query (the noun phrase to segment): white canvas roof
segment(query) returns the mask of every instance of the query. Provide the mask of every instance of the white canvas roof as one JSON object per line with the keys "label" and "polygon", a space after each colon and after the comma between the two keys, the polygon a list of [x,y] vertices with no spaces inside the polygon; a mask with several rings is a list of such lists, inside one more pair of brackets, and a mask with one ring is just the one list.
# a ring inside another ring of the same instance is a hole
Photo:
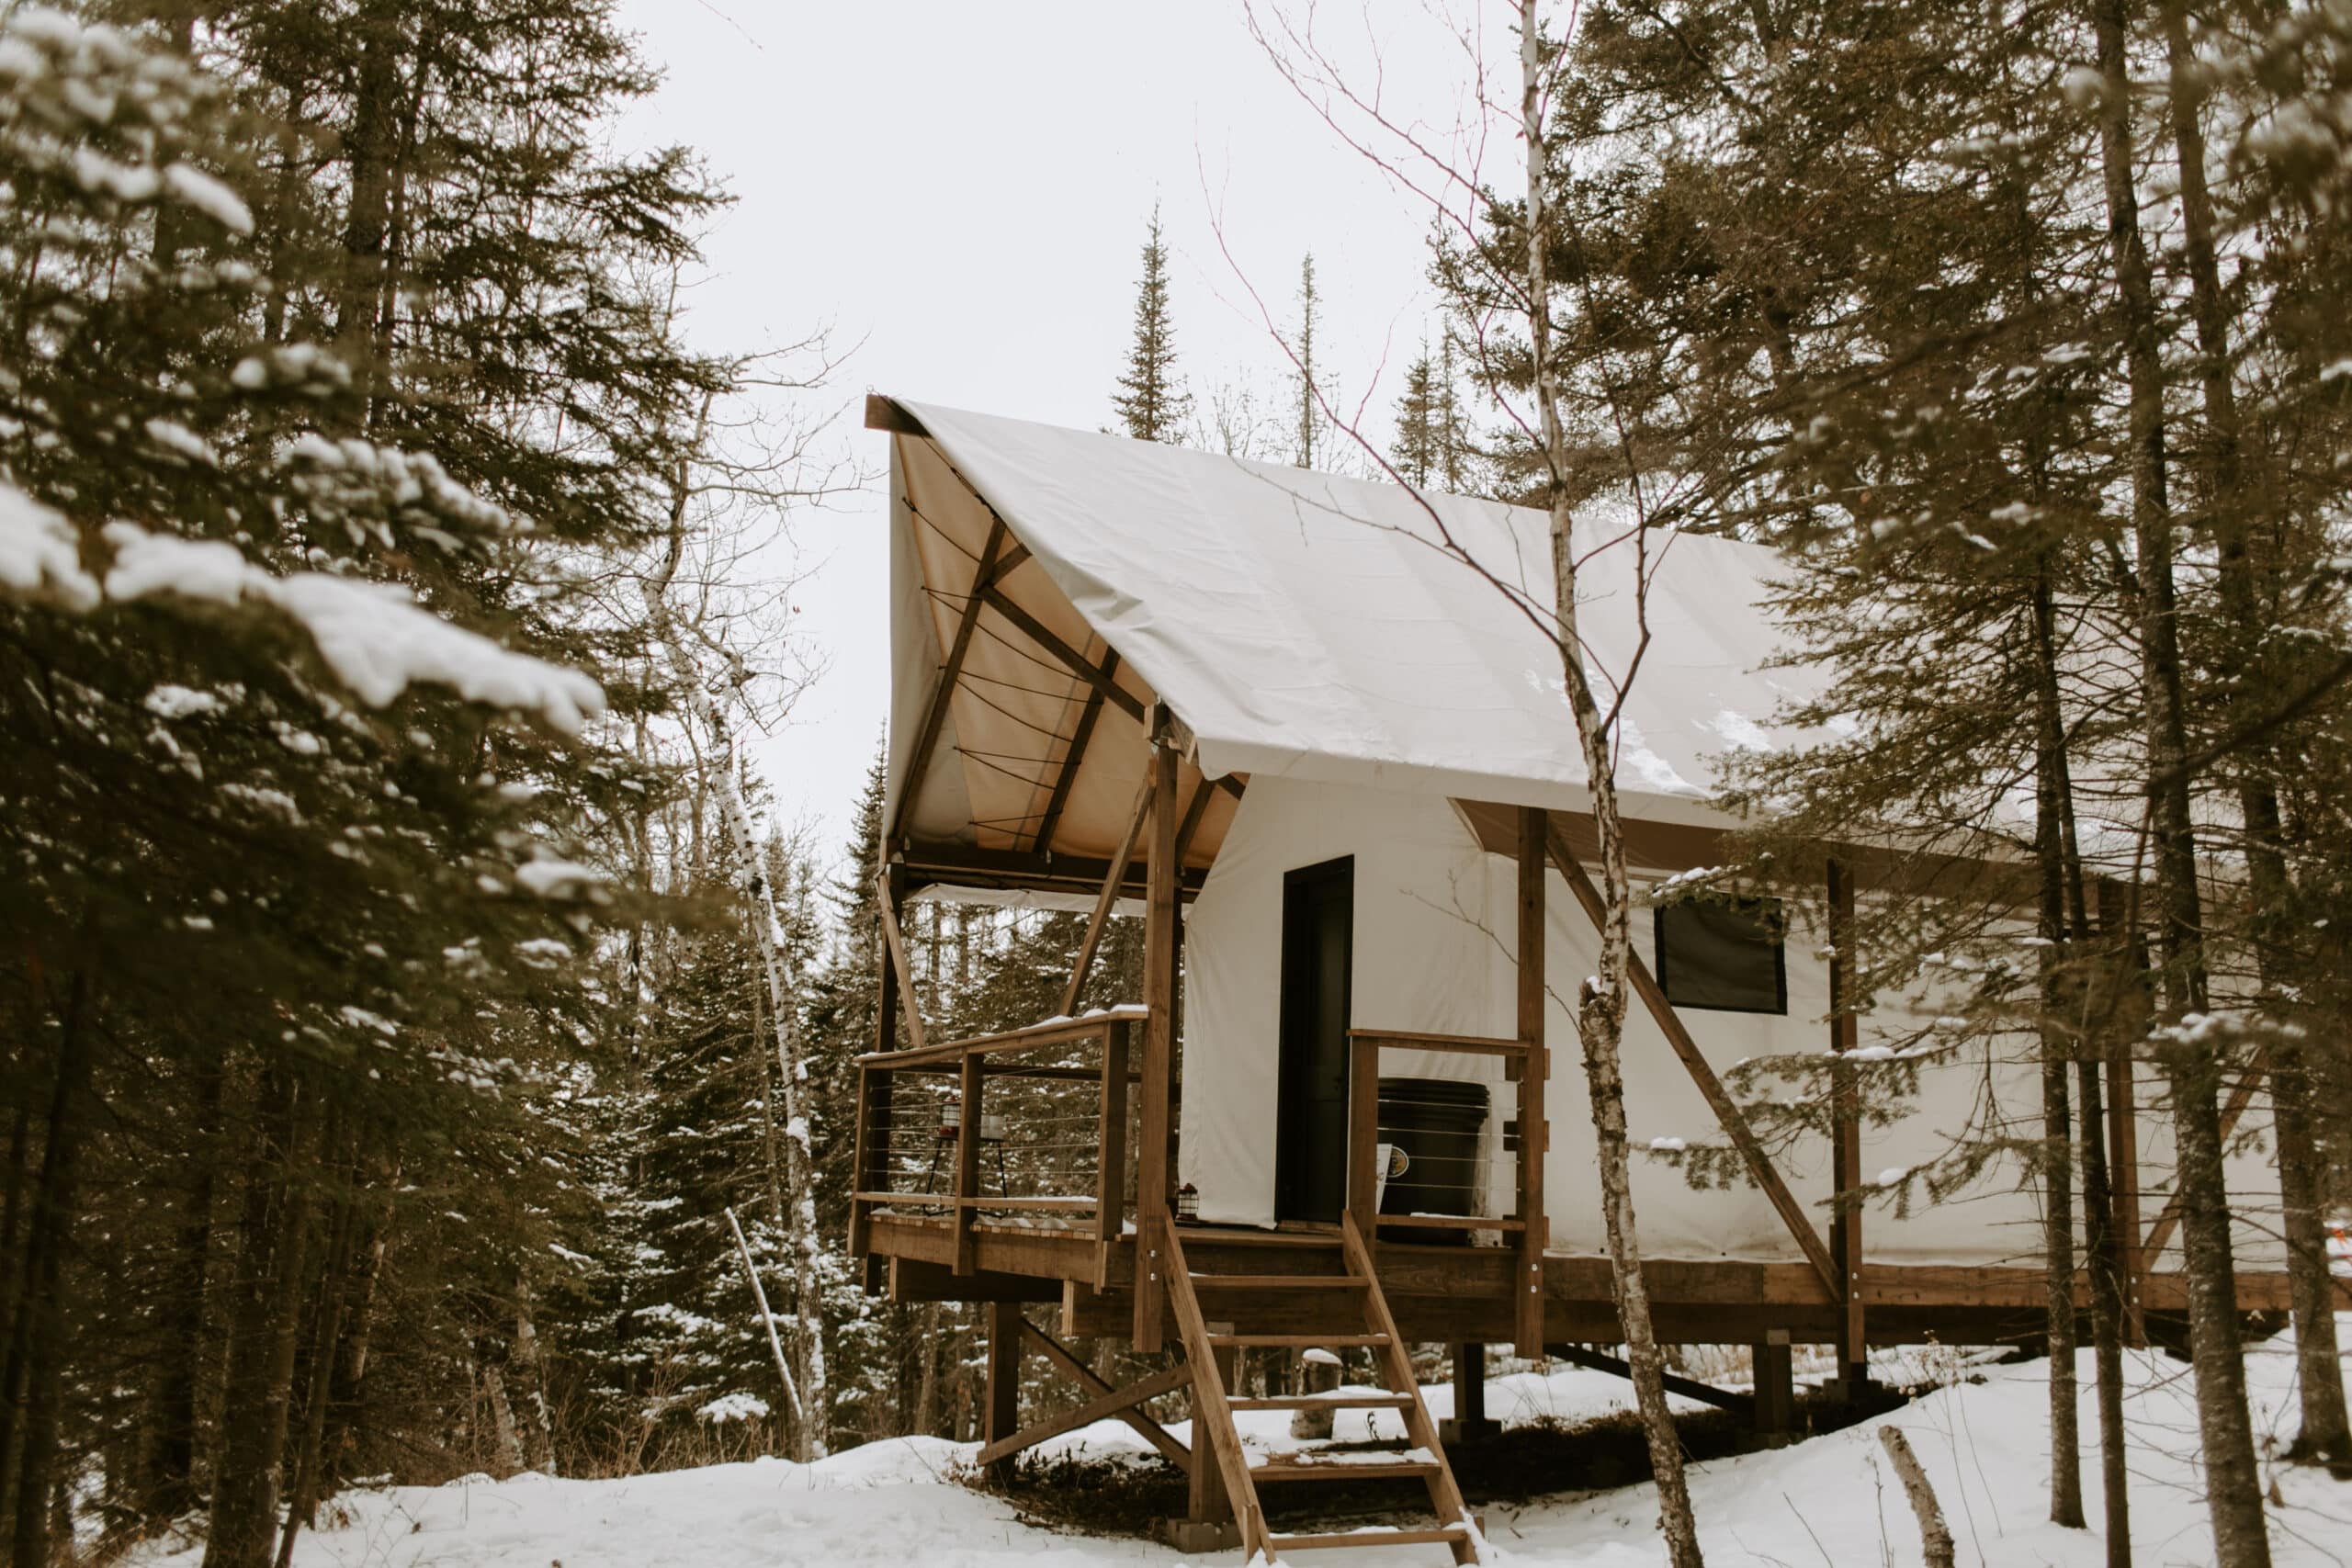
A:
{"label": "white canvas roof", "polygon": [[[1028,554],[996,581],[999,595],[1098,666],[1112,653],[1121,693],[1164,699],[1193,730],[1201,775],[1266,775],[1567,809],[1585,804],[1583,771],[1551,643],[1533,617],[1552,596],[1547,519],[1533,510],[944,408],[877,400],[869,422],[892,429],[896,579],[891,809],[896,813],[921,727],[996,518]],[[938,744],[900,829],[910,840],[1107,855],[1124,830],[1143,762],[1138,725],[1106,705],[1046,846],[1034,843],[1091,687],[993,605],[981,611]],[[1647,553],[1649,637],[1621,728],[1618,776],[1630,816],[1709,823],[1716,760],[1731,747],[1777,744],[1775,712],[1812,685],[1804,671],[1766,671],[1776,636],[1761,600],[1776,558],[1769,549],[1710,536],[1652,535]],[[1597,512],[1577,534],[1586,558],[1580,618],[1594,671],[1622,678],[1636,643],[1636,547],[1617,513]],[[1231,808],[1221,800],[1203,818],[1187,864],[1208,864]]]}

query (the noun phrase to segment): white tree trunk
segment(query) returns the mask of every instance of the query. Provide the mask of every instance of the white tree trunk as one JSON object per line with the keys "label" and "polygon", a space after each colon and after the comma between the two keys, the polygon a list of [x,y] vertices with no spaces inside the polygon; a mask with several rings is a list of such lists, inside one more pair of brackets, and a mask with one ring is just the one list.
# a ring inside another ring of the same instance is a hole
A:
{"label": "white tree trunk", "polygon": [[1527,157],[1527,277],[1531,356],[1541,439],[1548,470],[1557,644],[1565,684],[1587,770],[1600,849],[1599,886],[1604,908],[1599,973],[1580,988],[1576,1015],[1598,1145],[1602,1208],[1615,1300],[1659,1499],[1660,1526],[1674,1568],[1700,1568],[1702,1561],[1644,1279],[1633,1200],[1621,1052],[1630,975],[1632,889],[1613,772],[1611,736],[1586,671],[1577,629],[1576,558],[1571,536],[1573,519],[1566,485],[1568,451],[1559,415],[1557,378],[1551,343],[1544,182],[1549,164],[1538,0],[1520,0],[1522,130]]}
{"label": "white tree trunk", "polygon": [[642,590],[657,640],[664,648],[691,720],[707,738],[714,753],[704,761],[703,778],[718,796],[729,865],[744,898],[746,919],[764,973],[780,1081],[787,1191],[786,1243],[793,1276],[794,1353],[798,1386],[794,1393],[805,1418],[796,1422],[796,1455],[805,1462],[826,1455],[829,1402],[823,1334],[823,1250],[815,1210],[810,1134],[804,1101],[808,1075],[795,1031],[795,989],[770,883],[741,790],[733,727],[714,701],[689,635],[669,604],[669,590],[682,551],[689,492],[684,459],[673,487],[669,552],[663,568]]}

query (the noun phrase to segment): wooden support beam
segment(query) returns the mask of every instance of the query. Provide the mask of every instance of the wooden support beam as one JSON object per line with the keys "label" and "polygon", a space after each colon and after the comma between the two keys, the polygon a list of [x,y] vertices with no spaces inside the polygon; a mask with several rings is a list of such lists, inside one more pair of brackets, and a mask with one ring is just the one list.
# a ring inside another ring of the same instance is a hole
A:
{"label": "wooden support beam", "polygon": [[1164,1237],[1173,1193],[1171,1094],[1174,1046],[1178,879],[1174,854],[1178,756],[1157,725],[1148,726],[1150,838],[1148,852],[1148,891],[1145,932],[1145,1027],[1137,1157],[1137,1223],[1143,1255],[1137,1259],[1134,1348],[1142,1353],[1158,1352],[1163,1342]]}
{"label": "wooden support beam", "polygon": [[[2225,1148],[2269,1068],[2269,1046],[2266,1043],[2258,1047],[2220,1112],[2220,1139]],[[2139,1249],[2142,1259],[2153,1259],[2162,1253],[2181,1219],[2181,1195],[2176,1190],[2169,1198]]]}
{"label": "wooden support beam", "polygon": [[928,432],[915,417],[894,400],[877,393],[869,393],[865,400],[864,423],[865,429],[918,436],[928,436]]}
{"label": "wooden support beam", "polygon": [[[1100,1377],[1065,1346],[1023,1317],[1020,1328],[1055,1367],[1066,1376],[1097,1397],[1114,1393],[1112,1385]],[[1129,1402],[1105,1411],[1105,1415],[1125,1422],[1189,1476],[1195,1463],[1195,1452]],[[1181,1365],[1170,1371],[1183,1373],[1179,1387],[1191,1382],[1191,1370]]]}
{"label": "wooden support beam", "polygon": [[1766,1446],[1778,1447],[1791,1439],[1794,1432],[1794,1385],[1792,1336],[1788,1329],[1770,1329],[1764,1338],[1751,1348],[1754,1397],[1754,1430]]}
{"label": "wooden support beam", "polygon": [[[1668,1372],[1663,1375],[1664,1386],[1668,1393],[1743,1415],[1750,1414],[1755,1403],[1752,1397]],[[1630,1380],[1633,1372],[1628,1362],[1577,1344],[1553,1344],[1545,1347],[1545,1354],[1570,1363]]]}
{"label": "wooden support beam", "polygon": [[1207,805],[1216,792],[1214,782],[1204,779],[1197,784],[1183,815],[1176,835],[1175,858],[1180,867],[1188,855],[1193,840],[1204,816]]}
{"label": "wooden support beam", "polygon": [[1514,1300],[1514,1348],[1521,1357],[1539,1356],[1544,1336],[1543,1261],[1550,1233],[1543,1183],[1548,1139],[1545,1086],[1548,1078],[1544,839],[1545,813],[1537,808],[1522,811],[1517,872],[1516,1024],[1518,1043],[1526,1048],[1517,1082],[1517,1217],[1522,1221]]}
{"label": "wooden support beam", "polygon": [[976,566],[973,585],[966,599],[937,682],[928,700],[906,774],[896,797],[894,819],[888,827],[889,836],[898,836],[900,825],[909,819],[933,758],[956,687],[977,626],[979,612],[1000,553],[1009,536],[1001,519],[993,523]]}
{"label": "wooden support beam", "polygon": [[[878,918],[886,945],[885,967],[895,979],[899,999],[903,1009],[910,1049],[921,1051],[926,1046],[926,1040],[911,969],[899,922],[896,897],[897,880],[887,871],[877,879]],[[888,1050],[891,1044],[886,1042],[879,1048]]]}
{"label": "wooden support beam", "polygon": [[1002,1438],[991,1439],[975,1458],[983,1468],[999,1464],[1028,1448],[1102,1419],[1110,1418],[1149,1400],[1188,1386],[1193,1379],[1189,1367],[1180,1364],[1154,1373],[1136,1382],[1102,1393],[1060,1415],[1045,1418]]}
{"label": "wooden support beam", "polygon": [[[1048,852],[1105,703],[1102,690],[1099,687],[1091,687],[1058,769],[1049,798],[1032,841],[1033,851]],[[1104,674],[1115,676],[1120,656],[1115,649],[1106,649],[1102,666]]]}
{"label": "wooden support beam", "polygon": [[1856,1012],[1855,890],[1851,874],[1840,861],[1831,858],[1827,866],[1828,937],[1830,948],[1830,1048],[1839,1060],[1833,1065],[1833,1253],[1841,1274],[1838,1292],[1844,1306],[1844,1330],[1840,1348],[1840,1382],[1851,1399],[1867,1381],[1865,1316],[1861,1288],[1864,1216],[1861,1206],[1860,1086],[1854,1068],[1842,1059],[1859,1045],[1859,1017]]}
{"label": "wooden support beam", "polygon": [[1144,701],[1118,686],[1109,671],[1088,659],[1036,619],[1031,613],[1012,600],[992,582],[980,590],[980,598],[1075,675],[1092,685],[1106,700],[1140,724],[1145,717]]}
{"label": "wooden support beam", "polygon": [[[905,847],[898,858],[910,879],[910,891],[939,882],[1092,894],[1098,890],[1110,863],[1103,857],[927,842]],[[1131,862],[1124,892],[1137,897],[1144,894],[1144,867]],[[1187,897],[1198,892],[1205,880],[1205,872],[1193,871],[1182,874],[1182,890]]]}
{"label": "wooden support beam", "polygon": [[1030,1275],[986,1270],[961,1277],[955,1275],[951,1266],[904,1257],[888,1258],[888,1298],[893,1303],[1004,1302],[1037,1304],[1058,1304],[1062,1295],[1059,1281]]}
{"label": "wooden support beam", "polygon": [[[1663,989],[1638,953],[1630,956],[1631,979],[1636,992],[1743,1158],[1751,1179],[1757,1181],[1835,1302],[1845,1299],[1843,1275],[1815,1225],[1777,1171],[1745,1117],[1665,997]],[[1605,911],[1600,896],[1573,852],[1558,821],[1548,821],[1545,840],[1549,857],[1598,931],[1604,923]]]}
{"label": "wooden support beam", "polygon": [[1017,1441],[1020,1369],[1023,1340],[1019,1329],[1023,1316],[1018,1303],[997,1302],[989,1303],[983,1436],[985,1445],[977,1460],[989,1483],[1001,1486],[1012,1480],[1011,1456],[1029,1444]]}
{"label": "wooden support beam", "polygon": [[1452,1345],[1454,1415],[1441,1423],[1441,1439],[1449,1450],[1459,1444],[1482,1441],[1500,1434],[1500,1425],[1487,1415],[1486,1386],[1487,1345],[1477,1342],[1464,1342]]}
{"label": "wooden support beam", "polygon": [[1076,1017],[1080,999],[1104,929],[1120,893],[1129,862],[1153,805],[1153,781],[1148,771],[1139,787],[1126,829],[1111,862],[1099,896],[1080,943],[1059,1011],[1066,1016]]}

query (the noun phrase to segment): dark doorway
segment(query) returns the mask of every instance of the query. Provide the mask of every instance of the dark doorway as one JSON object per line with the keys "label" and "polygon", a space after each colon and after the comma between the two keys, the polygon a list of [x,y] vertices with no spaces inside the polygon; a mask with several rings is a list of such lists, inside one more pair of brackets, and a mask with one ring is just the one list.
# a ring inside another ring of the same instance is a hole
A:
{"label": "dark doorway", "polygon": [[1338,1222],[1345,1207],[1352,924],[1352,858],[1344,858],[1289,872],[1285,877],[1281,982],[1276,1198],[1276,1219]]}

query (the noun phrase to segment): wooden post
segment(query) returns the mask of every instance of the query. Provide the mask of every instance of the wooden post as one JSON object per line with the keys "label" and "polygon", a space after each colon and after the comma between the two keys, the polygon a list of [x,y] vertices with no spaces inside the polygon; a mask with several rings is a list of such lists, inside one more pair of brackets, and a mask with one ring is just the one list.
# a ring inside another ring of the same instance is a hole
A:
{"label": "wooden post", "polygon": [[978,1193],[984,1087],[984,1054],[977,1050],[967,1050],[961,1058],[959,1095],[960,1116],[956,1144],[954,1274],[967,1277],[975,1271],[974,1201]]}
{"label": "wooden post", "polygon": [[[888,1191],[890,1143],[893,1135],[893,1076],[886,1069],[861,1070],[859,1152],[854,1168],[853,1190]],[[898,993],[892,948],[885,937],[880,945],[876,1036],[872,1048],[877,1054],[898,1049]],[[887,1259],[870,1255],[870,1205],[851,1200],[851,1256],[864,1258],[864,1289],[868,1295],[881,1294],[887,1283]],[[878,886],[883,908],[898,900],[904,885],[904,870],[893,867],[883,874]]]}
{"label": "wooden post", "polygon": [[[1196,1386],[1193,1397],[1196,1412],[1193,1427],[1195,1460],[1188,1477],[1187,1523],[1193,1527],[1179,1550],[1197,1552],[1227,1550],[1238,1543],[1238,1532],[1231,1529],[1236,1510],[1220,1464],[1207,1450],[1204,1424],[1196,1411],[1201,1399]],[[1228,1348],[1213,1352],[1218,1386],[1228,1389],[1236,1386],[1239,1358],[1239,1350]]]}
{"label": "wooden post", "polygon": [[1102,1039],[1102,1073],[1100,1089],[1100,1154],[1097,1177],[1097,1252],[1095,1287],[1098,1291],[1109,1286],[1111,1256],[1120,1242],[1124,1232],[1125,1189],[1127,1095],[1130,1024],[1116,1021],[1105,1028]]}
{"label": "wooden post", "polygon": [[[1015,1302],[993,1302],[989,1304],[989,1341],[987,1352],[986,1403],[983,1441],[992,1444],[1013,1435],[1018,1429],[1018,1396],[1023,1343],[1021,1306]],[[1001,1486],[1011,1480],[1014,1461],[1010,1455],[988,1465],[985,1477],[990,1484]]]}
{"label": "wooden post", "polygon": [[1446,1447],[1482,1441],[1498,1435],[1499,1425],[1487,1417],[1486,1406],[1486,1345],[1482,1343],[1462,1343],[1453,1346],[1454,1416],[1441,1424],[1441,1439]]}
{"label": "wooden post", "polygon": [[1150,778],[1145,947],[1145,1034],[1142,1056],[1142,1097],[1137,1154],[1137,1255],[1135,1275],[1134,1348],[1142,1353],[1158,1353],[1163,1344],[1165,1229],[1172,1201],[1171,1097],[1175,1010],[1175,933],[1181,874],[1174,862],[1178,754],[1165,740],[1166,710],[1155,704],[1147,726]]}
{"label": "wooden post", "polygon": [[1517,875],[1517,1039],[1526,1049],[1517,1085],[1518,1158],[1518,1216],[1522,1221],[1514,1288],[1514,1349],[1527,1359],[1542,1356],[1545,1316],[1542,1262],[1549,1237],[1543,1180],[1548,1133],[1544,1104],[1549,1056],[1545,1044],[1546,987],[1545,867],[1548,812],[1527,807],[1521,811]]}
{"label": "wooden post", "polygon": [[[884,1191],[888,1175],[887,1164],[879,1158],[872,1126],[878,1113],[875,1102],[877,1089],[887,1104],[891,1076],[885,1070],[862,1067],[857,1072],[852,1191]],[[849,1252],[853,1258],[865,1258],[869,1251],[870,1221],[865,1203],[853,1195],[850,1205]]]}
{"label": "wooden post", "polygon": [[1378,1195],[1378,1093],[1380,1050],[1379,1040],[1352,1034],[1349,1043],[1349,1072],[1348,1207],[1365,1240],[1367,1254],[1376,1261]]}
{"label": "wooden post", "polygon": [[1792,1348],[1788,1329],[1768,1329],[1766,1338],[1752,1347],[1754,1430],[1761,1446],[1771,1448],[1783,1446],[1792,1438],[1794,1427],[1794,1391]]}
{"label": "wooden post", "polygon": [[[1843,1312],[1839,1341],[1839,1382],[1848,1399],[1855,1398],[1868,1381],[1861,1270],[1863,1260],[1863,1217],[1857,1195],[1861,1185],[1860,1098],[1854,1069],[1841,1061],[1833,1066],[1833,1169],[1835,1211],[1831,1249],[1838,1269]],[[1854,886],[1849,869],[1833,858],[1827,867],[1830,971],[1831,1050],[1842,1058],[1859,1044],[1859,1020],[1853,1011],[1856,977]]]}

